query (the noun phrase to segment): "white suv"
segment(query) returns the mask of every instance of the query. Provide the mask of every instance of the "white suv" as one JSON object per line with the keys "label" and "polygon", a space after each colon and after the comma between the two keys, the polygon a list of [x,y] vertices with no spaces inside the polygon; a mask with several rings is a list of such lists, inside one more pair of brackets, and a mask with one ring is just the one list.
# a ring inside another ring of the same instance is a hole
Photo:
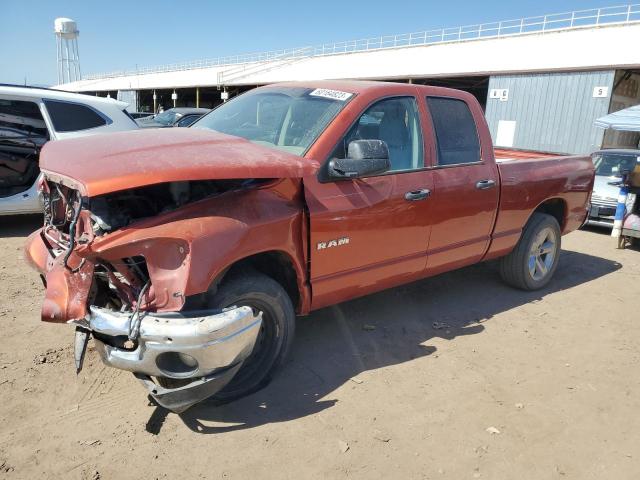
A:
{"label": "white suv", "polygon": [[37,181],[39,174],[38,160],[41,148],[48,141],[109,132],[137,129],[137,124],[125,110],[128,104],[112,99],[41,88],[0,85],[0,215],[38,213],[42,211],[37,192]]}

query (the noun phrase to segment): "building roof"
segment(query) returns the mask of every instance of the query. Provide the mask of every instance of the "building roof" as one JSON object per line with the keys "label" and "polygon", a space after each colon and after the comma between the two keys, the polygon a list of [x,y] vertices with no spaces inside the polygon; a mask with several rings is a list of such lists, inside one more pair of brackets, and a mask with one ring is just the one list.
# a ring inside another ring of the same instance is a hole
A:
{"label": "building roof", "polygon": [[393,79],[424,78],[540,72],[581,71],[597,69],[640,68],[640,50],[633,48],[640,36],[640,5],[631,5],[573,12],[416,33],[377,37],[318,46],[192,62],[89,76],[82,80],[60,86],[65,89],[78,91],[136,90],[214,86],[259,85],[293,80],[344,79]]}
{"label": "building roof", "polygon": [[69,101],[74,101],[84,103],[117,105],[121,109],[127,108],[128,104],[112,98],[107,98],[75,92],[70,92],[62,90],[31,86],[23,86],[7,84],[0,84],[0,95],[9,95],[29,97],[38,97],[56,100]]}

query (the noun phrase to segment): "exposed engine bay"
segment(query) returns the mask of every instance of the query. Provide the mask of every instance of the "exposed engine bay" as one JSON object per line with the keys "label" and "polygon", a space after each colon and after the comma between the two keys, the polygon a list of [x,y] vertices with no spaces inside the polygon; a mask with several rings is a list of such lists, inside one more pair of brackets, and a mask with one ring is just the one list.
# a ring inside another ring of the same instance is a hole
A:
{"label": "exposed engine bay", "polygon": [[250,188],[266,182],[267,180],[244,179],[238,180],[213,180],[174,182],[153,185],[121,191],[91,198],[87,207],[90,211],[96,235],[100,235],[123,227],[143,218],[154,216],[170,211],[193,202],[218,195],[228,191]]}
{"label": "exposed engine bay", "polygon": [[79,190],[44,178],[39,184],[44,206],[44,225],[39,235],[48,252],[46,274],[43,279],[47,287],[42,312],[42,320],[76,324],[75,357],[77,371],[81,369],[89,338],[94,337],[97,351],[107,365],[130,371],[138,378],[158,403],[176,412],[180,412],[224,387],[232,378],[253,349],[262,321],[262,314],[248,307],[210,308],[198,301],[193,305],[186,303],[182,289],[189,270],[189,245],[179,238],[164,238],[120,243],[111,241],[111,237],[118,238],[115,231],[141,220],[163,214],[195,202],[240,190],[251,189],[270,181],[269,179],[191,181],[166,183],[121,191],[91,198],[82,197]]}
{"label": "exposed engine bay", "polygon": [[162,262],[178,261],[186,255],[186,245],[169,245],[166,251],[137,251],[135,245],[130,247],[131,253],[114,258],[100,258],[90,251],[94,240],[138,221],[172,211],[194,202],[218,196],[227,192],[250,189],[268,183],[270,179],[218,180],[172,182],[119,191],[91,198],[83,198],[77,190],[55,182],[43,181],[40,186],[44,208],[44,225],[41,234],[51,256],[71,275],[91,265],[93,278],[87,287],[86,309],[89,305],[121,311],[153,310],[175,300],[180,292],[160,292],[153,283],[148,264],[149,255],[162,255]]}

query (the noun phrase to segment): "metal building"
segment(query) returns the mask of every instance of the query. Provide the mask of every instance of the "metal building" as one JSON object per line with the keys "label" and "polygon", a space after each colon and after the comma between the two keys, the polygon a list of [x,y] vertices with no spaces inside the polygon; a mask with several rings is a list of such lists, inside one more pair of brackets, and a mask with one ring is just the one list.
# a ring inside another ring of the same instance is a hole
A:
{"label": "metal building", "polygon": [[587,153],[602,147],[634,147],[638,145],[638,134],[606,133],[592,125],[596,118],[640,102],[640,50],[637,46],[640,35],[640,3],[585,10],[403,34],[382,36],[271,52],[266,52],[99,74],[86,75],[83,80],[59,85],[62,89],[115,97],[128,101],[134,110],[155,111],[160,107],[185,106],[213,107],[222,102],[221,94],[233,96],[256,86],[277,82],[331,79],[354,79],[396,81],[445,86],[466,90],[475,95],[484,108],[496,144],[515,148],[564,153]]}
{"label": "metal building", "polygon": [[616,73],[612,70],[605,71],[491,76],[489,83],[489,93],[485,113],[492,136],[497,146],[510,147],[562,153],[589,153],[600,148],[603,142],[604,130],[593,125],[594,119],[609,113],[610,97]]}

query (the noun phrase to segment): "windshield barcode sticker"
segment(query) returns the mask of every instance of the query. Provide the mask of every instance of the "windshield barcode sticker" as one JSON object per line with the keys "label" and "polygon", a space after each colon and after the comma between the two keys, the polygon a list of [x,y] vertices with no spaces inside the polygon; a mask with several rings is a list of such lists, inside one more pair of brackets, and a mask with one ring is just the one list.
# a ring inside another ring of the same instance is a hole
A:
{"label": "windshield barcode sticker", "polygon": [[326,89],[319,88],[312,91],[309,95],[312,96],[327,98],[335,100],[344,101],[350,98],[354,94],[350,93],[336,90]]}

